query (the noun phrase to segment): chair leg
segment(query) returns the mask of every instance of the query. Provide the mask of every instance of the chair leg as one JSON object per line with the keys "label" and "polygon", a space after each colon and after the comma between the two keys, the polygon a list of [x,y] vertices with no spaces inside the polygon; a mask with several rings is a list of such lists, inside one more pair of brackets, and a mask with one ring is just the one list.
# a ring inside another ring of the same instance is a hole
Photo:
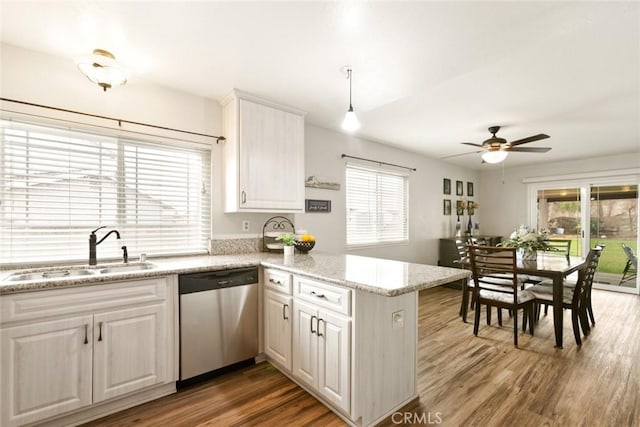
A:
{"label": "chair leg", "polygon": [[518,325],[518,320],[517,311],[516,309],[513,317],[514,325],[514,346],[518,347],[518,336],[519,332]]}
{"label": "chair leg", "polygon": [[491,306],[487,304],[486,308],[487,312],[487,314],[486,319],[487,325],[491,325]]}
{"label": "chair leg", "polygon": [[529,310],[529,317],[530,333],[532,337],[534,334],[534,313],[534,304],[532,304]]}
{"label": "chair leg", "polygon": [[476,305],[474,313],[474,335],[477,336],[478,334],[479,325],[480,321],[480,314],[481,308],[479,302],[476,302]]}
{"label": "chair leg", "polygon": [[595,326],[595,319],[594,317],[592,308],[590,294],[587,301],[587,309],[589,317],[591,320],[592,325]]}
{"label": "chair leg", "polygon": [[549,305],[547,304],[545,304],[545,306],[544,313],[546,317],[548,314],[548,309]]}
{"label": "chair leg", "polygon": [[572,318],[573,330],[576,343],[580,347],[582,343],[580,333],[580,327],[578,321],[578,310],[572,310]]}
{"label": "chair leg", "polygon": [[590,333],[590,326],[587,312],[586,308],[580,308],[578,312],[578,314],[583,333],[587,337]]}
{"label": "chair leg", "polygon": [[467,313],[468,313],[469,299],[469,292],[468,288],[466,284],[462,284],[462,300],[460,310],[460,315],[462,316],[462,320],[466,323]]}
{"label": "chair leg", "polygon": [[502,309],[500,308],[497,309],[498,322],[499,326],[503,326],[502,319]]}
{"label": "chair leg", "polygon": [[525,332],[526,332],[526,328],[528,324],[528,320],[529,314],[530,309],[529,309],[525,307],[523,310],[523,318],[522,331]]}

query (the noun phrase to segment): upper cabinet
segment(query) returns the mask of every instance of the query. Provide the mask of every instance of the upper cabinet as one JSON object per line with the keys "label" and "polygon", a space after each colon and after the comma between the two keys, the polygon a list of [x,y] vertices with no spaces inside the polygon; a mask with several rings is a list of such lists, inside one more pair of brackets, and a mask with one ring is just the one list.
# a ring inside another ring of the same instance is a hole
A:
{"label": "upper cabinet", "polygon": [[224,133],[224,198],[225,212],[304,212],[304,119],[305,113],[299,110],[270,102],[240,91],[235,90],[222,100]]}

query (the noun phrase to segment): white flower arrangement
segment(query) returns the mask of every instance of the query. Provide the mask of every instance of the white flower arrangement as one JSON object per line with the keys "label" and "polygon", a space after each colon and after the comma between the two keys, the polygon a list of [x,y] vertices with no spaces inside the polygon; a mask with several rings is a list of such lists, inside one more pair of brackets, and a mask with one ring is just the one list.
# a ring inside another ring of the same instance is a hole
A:
{"label": "white flower arrangement", "polygon": [[522,248],[531,251],[535,251],[539,250],[543,251],[552,250],[553,248],[549,246],[548,241],[549,240],[547,231],[541,231],[539,232],[524,225],[520,225],[515,231],[511,233],[508,240],[503,243],[503,246],[507,247]]}

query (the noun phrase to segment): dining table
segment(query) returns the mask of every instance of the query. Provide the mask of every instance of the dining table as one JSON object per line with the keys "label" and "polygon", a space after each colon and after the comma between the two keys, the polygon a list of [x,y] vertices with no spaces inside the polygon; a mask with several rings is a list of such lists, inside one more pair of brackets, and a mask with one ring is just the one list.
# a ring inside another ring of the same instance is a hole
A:
{"label": "dining table", "polygon": [[557,348],[563,348],[563,329],[564,313],[563,306],[564,282],[566,277],[582,268],[585,264],[586,260],[581,257],[570,256],[569,258],[546,252],[538,252],[537,256],[535,260],[524,260],[518,259],[516,269],[518,275],[523,275],[550,278],[553,282],[553,312],[555,339]]}

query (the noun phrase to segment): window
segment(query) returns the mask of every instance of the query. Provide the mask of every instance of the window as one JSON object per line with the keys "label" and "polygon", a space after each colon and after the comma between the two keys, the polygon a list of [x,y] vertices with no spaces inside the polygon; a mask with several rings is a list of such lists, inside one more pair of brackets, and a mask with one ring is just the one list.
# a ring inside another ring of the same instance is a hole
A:
{"label": "window", "polygon": [[346,204],[347,242],[348,246],[404,242],[408,241],[408,176],[384,170],[368,168],[356,165],[348,164],[346,168]]}
{"label": "window", "polygon": [[[132,257],[142,252],[152,255],[203,253],[207,251],[210,228],[210,149],[186,144],[174,145],[92,134],[88,132],[2,120],[0,124],[1,137],[0,154],[0,263],[7,264],[29,262],[84,261],[88,258],[88,236],[93,229],[103,225],[120,231],[122,242],[110,237],[98,246],[98,260],[122,257],[121,245],[126,245]],[[99,239],[106,230],[99,232]]]}

